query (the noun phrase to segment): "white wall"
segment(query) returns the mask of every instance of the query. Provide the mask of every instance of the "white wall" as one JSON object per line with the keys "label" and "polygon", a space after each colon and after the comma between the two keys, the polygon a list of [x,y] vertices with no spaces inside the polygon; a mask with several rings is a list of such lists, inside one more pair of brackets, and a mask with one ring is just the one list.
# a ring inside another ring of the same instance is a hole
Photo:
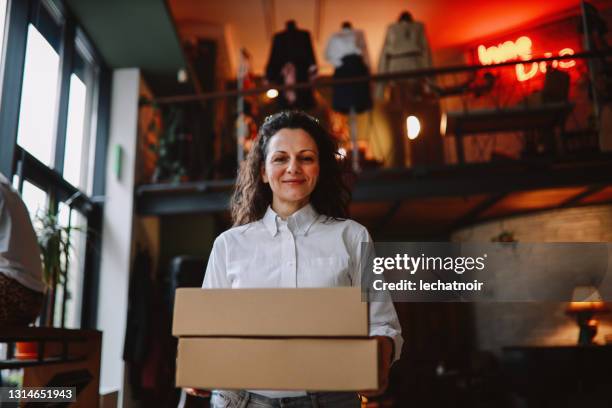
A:
{"label": "white wall", "polygon": [[[103,225],[103,239],[101,253],[101,266],[99,286],[99,298],[97,322],[98,329],[103,331],[100,390],[102,394],[118,390],[122,394],[124,371],[124,365],[122,357],[127,315],[128,292],[133,228],[133,204],[134,178],[137,137],[138,105],[140,72],[137,68],[115,70],[113,74],[109,139],[106,172],[105,206]],[[116,146],[120,146],[122,151],[122,170],[120,179],[115,173]]]}

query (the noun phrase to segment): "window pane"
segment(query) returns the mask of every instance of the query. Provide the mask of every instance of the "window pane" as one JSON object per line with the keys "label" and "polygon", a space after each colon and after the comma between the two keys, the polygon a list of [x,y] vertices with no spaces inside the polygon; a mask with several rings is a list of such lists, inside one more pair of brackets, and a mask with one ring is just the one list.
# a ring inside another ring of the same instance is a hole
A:
{"label": "window pane", "polygon": [[[22,193],[21,195],[24,202],[29,211],[30,217],[33,221],[35,220],[37,215],[43,215],[47,210],[47,193],[33,184],[29,182],[24,180]],[[34,223],[35,228],[38,226]]]}
{"label": "window pane", "polygon": [[[60,203],[58,207],[58,220],[60,225],[67,226],[69,216],[70,218],[70,224],[73,229],[70,235],[71,246],[72,248],[69,259],[68,272],[68,277],[66,285],[66,299],[64,327],[71,328],[80,328],[80,308],[82,296],[83,276],[85,251],[86,233],[86,219],[78,211],[74,210],[70,212],[69,208],[65,203]],[[58,295],[55,310],[55,316],[54,320],[57,325],[61,325],[62,303],[64,296],[64,287],[59,285],[57,293]]]}
{"label": "window pane", "polygon": [[85,115],[87,96],[87,88],[83,81],[75,74],[71,74],[70,90],[67,121],[65,153],[63,174],[65,179],[77,187],[81,187],[84,181],[82,176],[85,172],[81,171],[83,167],[83,158],[87,158],[84,149],[84,131]]}
{"label": "window pane", "polygon": [[59,56],[53,47],[45,39],[34,26],[30,24],[28,30],[28,38],[26,52],[20,110],[17,143],[40,161],[47,165],[51,165],[52,161],[55,121],[59,64]]}

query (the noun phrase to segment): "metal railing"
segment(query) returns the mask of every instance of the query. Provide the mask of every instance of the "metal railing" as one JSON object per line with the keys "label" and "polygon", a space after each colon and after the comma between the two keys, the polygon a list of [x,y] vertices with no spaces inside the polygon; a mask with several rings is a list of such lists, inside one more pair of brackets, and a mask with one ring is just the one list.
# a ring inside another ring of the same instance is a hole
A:
{"label": "metal railing", "polygon": [[[262,103],[251,119],[257,125],[267,114],[275,111],[274,100],[263,97],[271,87],[280,92],[309,89],[317,92],[317,101],[323,101],[314,109],[341,121],[343,136],[337,134],[355,172],[368,169],[367,158],[360,156],[360,143],[365,137],[358,129],[358,122],[369,122],[367,133],[384,125],[380,112],[358,120],[356,113],[343,116],[329,112],[329,89],[339,85],[364,83],[388,85],[413,81],[419,82],[427,88],[427,92],[416,97],[411,107],[385,104],[403,121],[414,107],[431,106],[431,110],[438,113],[439,119],[435,119],[435,113],[420,126],[430,133],[415,141],[406,139],[405,127],[395,123],[390,136],[391,146],[386,146],[386,154],[402,156],[392,161],[380,153],[374,158],[382,163],[373,165],[386,168],[403,167],[443,166],[495,160],[502,158],[520,160],[525,152],[512,155],[499,154],[493,146],[499,141],[492,133],[514,133],[515,138],[522,138],[523,150],[530,150],[534,154],[544,153],[549,156],[571,157],[572,152],[562,146],[567,135],[581,139],[593,153],[597,150],[597,118],[588,112],[598,113],[583,84],[577,84],[577,78],[586,79],[590,74],[584,61],[607,58],[612,55],[612,50],[583,52],[569,55],[503,62],[487,65],[457,65],[340,79],[321,77],[309,82],[290,85],[262,85],[249,89],[233,89],[194,95],[181,95],[157,98],[153,102],[160,111],[188,109],[210,109],[216,119],[210,127],[215,134],[214,139],[208,142],[208,157],[194,160],[208,163],[207,174],[192,174],[181,181],[192,181],[212,179],[232,179],[245,149],[241,135],[236,135],[236,127],[243,134],[246,126],[235,122],[245,113],[233,108],[244,106],[238,99],[250,97]],[[507,81],[513,70],[518,64],[535,64],[546,67],[554,61],[571,61],[577,61],[576,73],[571,74],[572,87],[581,87],[580,92],[572,92],[572,97],[555,101],[534,102],[533,94],[542,93],[545,84],[546,74],[528,84]],[[471,134],[487,134],[489,142],[473,142],[470,148],[473,154],[465,154],[464,137]],[[202,137],[211,138],[211,134],[197,135],[186,127],[176,139],[195,144]],[[181,154],[198,154],[197,149],[175,146],[178,162]],[[414,149],[429,153],[438,148],[437,158],[430,160]],[[474,124],[467,123],[468,119],[481,124],[488,121],[489,125],[476,130]],[[537,135],[555,127],[559,129],[555,135]],[[558,146],[551,150],[548,138],[557,141]],[[408,149],[413,149],[414,160],[406,158]],[[377,136],[368,135],[370,142],[379,143]],[[442,127],[442,134],[431,130]],[[511,123],[494,128],[504,121]],[[534,120],[544,116],[546,120]],[[229,156],[234,158],[230,164]]]}

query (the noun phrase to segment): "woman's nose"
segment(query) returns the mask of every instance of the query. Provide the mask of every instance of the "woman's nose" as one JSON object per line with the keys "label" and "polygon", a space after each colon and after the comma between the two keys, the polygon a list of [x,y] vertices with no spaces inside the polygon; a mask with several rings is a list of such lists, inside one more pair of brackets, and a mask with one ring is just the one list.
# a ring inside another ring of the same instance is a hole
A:
{"label": "woman's nose", "polygon": [[300,164],[298,160],[294,158],[292,159],[290,159],[289,164],[287,170],[288,173],[296,173],[301,171]]}

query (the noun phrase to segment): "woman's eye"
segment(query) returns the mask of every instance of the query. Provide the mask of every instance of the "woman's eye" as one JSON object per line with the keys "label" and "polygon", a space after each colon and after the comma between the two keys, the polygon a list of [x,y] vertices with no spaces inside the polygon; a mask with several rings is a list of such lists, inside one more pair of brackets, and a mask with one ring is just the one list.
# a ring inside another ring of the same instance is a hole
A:
{"label": "woman's eye", "polygon": [[312,157],[303,157],[302,160],[308,162],[313,162],[314,160],[314,158]]}
{"label": "woman's eye", "polygon": [[285,161],[285,158],[283,157],[276,157],[278,158],[274,158],[273,161],[275,163],[280,163]]}

